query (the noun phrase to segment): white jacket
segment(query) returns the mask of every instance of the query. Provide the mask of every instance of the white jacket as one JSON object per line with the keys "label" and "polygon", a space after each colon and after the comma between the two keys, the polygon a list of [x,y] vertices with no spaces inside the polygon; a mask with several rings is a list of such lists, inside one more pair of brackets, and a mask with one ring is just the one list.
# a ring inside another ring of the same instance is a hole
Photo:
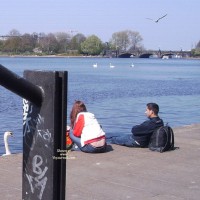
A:
{"label": "white jacket", "polygon": [[105,140],[105,134],[97,120],[93,114],[89,112],[80,112],[77,116],[74,126],[73,130],[73,134],[77,137],[81,137],[81,145],[83,146],[87,144],[101,140],[103,137]]}

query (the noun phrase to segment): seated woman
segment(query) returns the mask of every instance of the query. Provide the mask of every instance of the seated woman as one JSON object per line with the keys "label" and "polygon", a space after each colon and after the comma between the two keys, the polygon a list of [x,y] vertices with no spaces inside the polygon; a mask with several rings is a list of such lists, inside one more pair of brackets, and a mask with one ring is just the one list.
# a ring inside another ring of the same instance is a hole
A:
{"label": "seated woman", "polygon": [[95,117],[93,113],[87,112],[87,110],[85,104],[81,101],[76,101],[73,106],[70,115],[71,126],[70,137],[72,140],[78,147],[81,151],[88,153],[101,153],[106,151],[106,146],[105,133],[102,129],[100,125]]}

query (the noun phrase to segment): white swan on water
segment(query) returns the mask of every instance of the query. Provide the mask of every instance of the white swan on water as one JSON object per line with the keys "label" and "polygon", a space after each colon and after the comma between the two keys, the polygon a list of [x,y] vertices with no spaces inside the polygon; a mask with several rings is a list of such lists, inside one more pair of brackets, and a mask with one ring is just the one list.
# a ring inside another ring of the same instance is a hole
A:
{"label": "white swan on water", "polygon": [[97,66],[97,63],[92,65],[94,66],[92,67],[97,68],[98,64]]}
{"label": "white swan on water", "polygon": [[115,66],[110,63],[110,68],[115,68]]}
{"label": "white swan on water", "polygon": [[9,136],[13,136],[13,133],[10,131],[6,131],[4,134],[4,141],[5,149],[6,153],[1,156],[4,156],[12,154],[11,153],[8,143],[8,138]]}

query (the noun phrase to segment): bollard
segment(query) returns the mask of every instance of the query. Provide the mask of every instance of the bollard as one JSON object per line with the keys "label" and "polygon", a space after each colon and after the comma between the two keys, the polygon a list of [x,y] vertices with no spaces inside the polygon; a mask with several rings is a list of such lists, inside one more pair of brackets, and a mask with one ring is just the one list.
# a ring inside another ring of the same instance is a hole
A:
{"label": "bollard", "polygon": [[24,71],[24,78],[19,77],[15,74],[0,65],[0,84],[10,90],[24,98],[23,101],[23,161],[22,200],[56,200],[65,200],[66,164],[66,136],[65,138],[66,126],[67,100],[67,72],[49,71],[30,71],[28,70]]}

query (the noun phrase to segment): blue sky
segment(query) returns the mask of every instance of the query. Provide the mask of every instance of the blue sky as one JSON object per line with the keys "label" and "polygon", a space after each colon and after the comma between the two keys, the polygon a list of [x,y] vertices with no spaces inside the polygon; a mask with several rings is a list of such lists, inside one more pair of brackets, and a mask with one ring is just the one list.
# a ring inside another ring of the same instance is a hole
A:
{"label": "blue sky", "polygon": [[[7,35],[11,29],[16,29],[22,34],[26,33],[41,32],[47,33],[66,32],[72,30],[82,33],[86,36],[94,34],[98,36],[103,42],[109,41],[115,31],[116,32],[126,30],[130,30],[139,32],[143,39],[142,44],[146,49],[181,50],[179,49],[188,50],[195,47],[195,46],[200,39],[200,30],[199,25],[200,17],[199,12],[200,4],[200,0],[191,0],[189,1],[177,0],[115,0],[32,0],[0,0],[0,35]],[[156,19],[166,14],[168,15],[157,23],[146,18]]]}

